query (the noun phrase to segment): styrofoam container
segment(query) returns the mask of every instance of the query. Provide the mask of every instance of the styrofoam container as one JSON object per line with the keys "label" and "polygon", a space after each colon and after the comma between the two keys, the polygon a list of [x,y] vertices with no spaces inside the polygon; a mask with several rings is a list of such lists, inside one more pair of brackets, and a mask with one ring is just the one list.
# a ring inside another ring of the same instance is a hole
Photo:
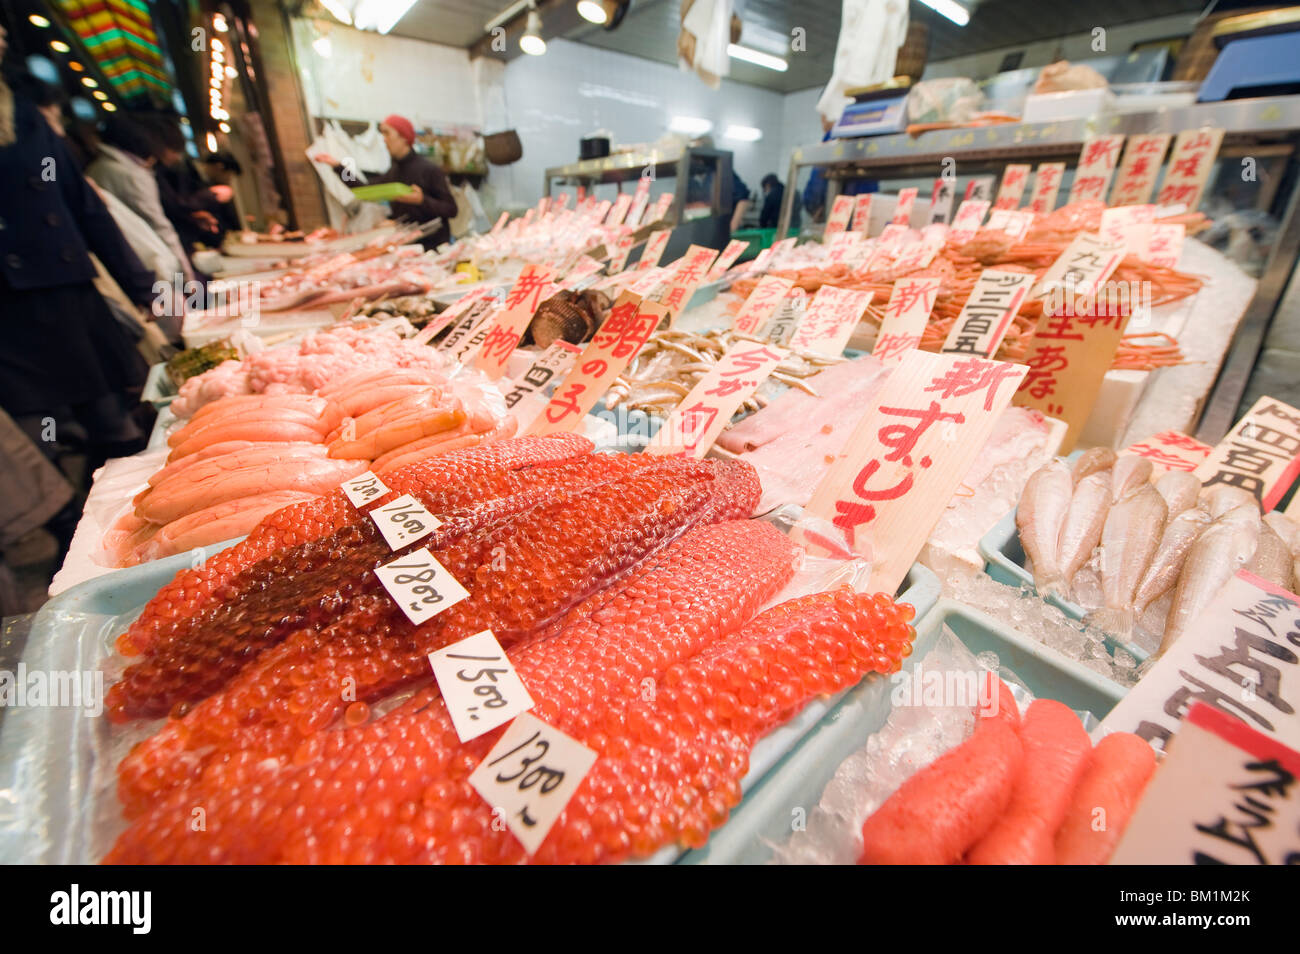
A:
{"label": "styrofoam container", "polygon": [[[680,863],[699,864],[761,864],[771,861],[775,847],[789,837],[795,808],[807,812],[821,801],[824,790],[844,760],[867,744],[869,738],[886,724],[892,710],[890,679],[875,674],[844,695],[756,784],[703,848],[685,853]],[[1125,689],[1045,646],[1014,632],[989,615],[943,598],[918,623],[912,659],[921,659],[934,648],[945,624],[972,653],[995,652],[1001,664],[1013,671],[1036,697],[1053,698],[1076,710],[1085,710],[1102,719],[1124,695]]]}
{"label": "styrofoam container", "polygon": [[1091,89],[1032,94],[1026,97],[1021,119],[1023,123],[1047,122],[1085,118],[1111,111],[1117,98],[1105,87]]}

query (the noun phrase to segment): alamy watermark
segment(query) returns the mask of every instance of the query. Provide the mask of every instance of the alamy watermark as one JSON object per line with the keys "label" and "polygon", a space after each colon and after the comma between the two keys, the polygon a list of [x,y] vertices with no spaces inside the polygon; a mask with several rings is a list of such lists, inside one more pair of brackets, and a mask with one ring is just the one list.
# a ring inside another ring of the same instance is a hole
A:
{"label": "alamy watermark", "polygon": [[30,669],[20,661],[16,671],[0,670],[0,708],[81,708],[87,718],[99,717],[103,712],[104,692],[104,673],[99,670],[52,670]]}

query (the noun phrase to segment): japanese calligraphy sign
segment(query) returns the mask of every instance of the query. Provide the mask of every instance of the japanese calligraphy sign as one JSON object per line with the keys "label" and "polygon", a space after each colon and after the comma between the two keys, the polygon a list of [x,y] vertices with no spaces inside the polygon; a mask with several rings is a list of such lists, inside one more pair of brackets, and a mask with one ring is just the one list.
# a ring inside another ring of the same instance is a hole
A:
{"label": "japanese calligraphy sign", "polygon": [[605,220],[606,226],[617,226],[622,224],[631,205],[632,201],[632,195],[628,193],[620,193],[616,198],[611,210]]}
{"label": "japanese calligraphy sign", "polygon": [[1150,223],[1123,226],[1123,232],[1130,251],[1144,262],[1176,269],[1185,238],[1186,228],[1182,223]]}
{"label": "japanese calligraphy sign", "polygon": [[561,289],[574,289],[587,279],[600,271],[603,266],[601,262],[587,255],[581,255],[573,266],[569,269],[564,278],[557,286]]}
{"label": "japanese calligraphy sign", "polygon": [[962,244],[969,241],[974,237],[989,209],[989,202],[984,200],[972,200],[968,199],[959,206],[948,234],[948,241],[955,244]]}
{"label": "japanese calligraphy sign", "polygon": [[706,276],[706,281],[714,281],[721,278],[725,273],[735,262],[748,246],[749,242],[742,240],[730,240]]}
{"label": "japanese calligraphy sign", "polygon": [[646,453],[702,457],[707,452],[741,404],[748,399],[785,357],[787,352],[776,346],[741,341],[734,344],[700,380],[674,410],[646,448]]}
{"label": "japanese calligraphy sign", "polygon": [[641,256],[636,266],[637,270],[645,270],[657,265],[671,236],[671,229],[662,229],[651,232],[647,239]]}
{"label": "japanese calligraphy sign", "polygon": [[1201,702],[1192,705],[1165,759],[1146,788],[1109,863],[1126,865],[1221,864],[1295,864],[1300,854],[1300,752],[1253,729],[1249,725]]}
{"label": "japanese calligraphy sign", "polygon": [[1128,321],[1130,308],[1113,307],[1106,299],[1092,299],[1083,309],[1076,309],[1070,300],[1058,311],[1050,298],[1040,318],[1024,361],[1029,370],[1014,398],[1013,404],[1037,409],[1050,416],[1065,421],[1068,427],[1058,452],[1070,453],[1092,411],[1105,375],[1112,363]]}
{"label": "japanese calligraphy sign", "polygon": [[772,315],[793,286],[792,280],[770,275],[760,279],[733,319],[732,329],[740,334],[758,335],[767,324]]}
{"label": "japanese calligraphy sign", "polygon": [[842,263],[851,259],[855,259],[857,250],[863,243],[864,234],[850,231],[836,234],[831,238],[826,260],[832,263]]}
{"label": "japanese calligraphy sign", "polygon": [[1171,137],[1169,134],[1144,134],[1130,136],[1125,147],[1123,159],[1118,169],[1115,184],[1110,197],[1110,205],[1115,206],[1139,205],[1148,203]]}
{"label": "japanese calligraphy sign", "polygon": [[482,286],[467,293],[435,317],[423,328],[419,331],[413,340],[417,343],[424,344],[429,341],[445,328],[461,318],[461,316],[478,302],[492,294],[492,289],[486,286]]}
{"label": "japanese calligraphy sign", "polygon": [[938,278],[902,278],[895,282],[872,353],[876,357],[883,362],[897,360],[906,352],[918,347],[942,281]]}
{"label": "japanese calligraphy sign", "polygon": [[980,231],[1000,231],[1017,240],[1023,239],[1028,232],[1033,223],[1034,213],[1027,211],[1023,212],[1009,209],[994,209],[985,224]]}
{"label": "japanese calligraphy sign", "polygon": [[630,253],[635,243],[632,232],[619,237],[616,241],[608,263],[608,273],[613,275],[623,271]]}
{"label": "japanese calligraphy sign", "polygon": [[[807,509],[810,515],[828,522],[843,533],[850,548],[872,561],[871,589],[892,593],[906,574],[941,515],[943,506],[959,485],[1026,371],[1023,367],[1002,362],[913,350],[904,354],[879,391],[874,406],[862,418],[813,495]],[[842,553],[842,546],[807,529],[796,528],[805,543],[818,550]]]}
{"label": "japanese calligraphy sign", "polygon": [[934,180],[932,189],[930,211],[928,220],[930,224],[947,224],[951,214],[955,196],[955,181],[943,178],[938,178]]}
{"label": "japanese calligraphy sign", "polygon": [[1065,167],[1063,162],[1040,163],[1035,173],[1034,187],[1028,209],[1035,214],[1046,214],[1054,210]]}
{"label": "japanese calligraphy sign", "polygon": [[451,360],[463,363],[477,351],[477,346],[471,344],[477,335],[480,345],[499,307],[496,300],[485,296],[469,306],[436,348]]}
{"label": "japanese calligraphy sign", "polygon": [[1026,297],[1033,279],[1031,274],[986,269],[981,275],[953,325],[942,349],[944,353],[990,357],[995,354]]}
{"label": "japanese calligraphy sign", "polygon": [[854,205],[854,196],[840,195],[834,199],[824,232],[824,236],[828,237],[836,233],[847,230],[852,216]]}
{"label": "japanese calligraphy sign", "polygon": [[873,292],[838,288],[824,284],[815,294],[802,320],[789,341],[791,350],[816,352],[833,357],[839,356],[873,296]]}
{"label": "japanese calligraphy sign", "polygon": [[1003,209],[1012,210],[1019,207],[1027,182],[1030,170],[1030,166],[1026,164],[1010,164],[1005,167],[1001,184],[994,205],[994,209]]}
{"label": "japanese calligraphy sign", "polygon": [[1158,433],[1125,449],[1123,453],[1145,457],[1152,461],[1153,479],[1173,470],[1194,471],[1214,449],[1210,446],[1180,432],[1170,430]]}
{"label": "japanese calligraphy sign", "polygon": [[582,419],[641,348],[660,322],[667,317],[667,308],[661,304],[642,300],[631,292],[623,292],[615,303],[606,319],[571,371],[557,388],[551,400],[529,429],[530,434],[539,436],[570,431],[580,426]]}
{"label": "japanese calligraphy sign", "polygon": [[1195,474],[1206,487],[1219,483],[1235,486],[1254,494],[1265,512],[1272,510],[1300,473],[1300,410],[1266,396],[1260,398],[1195,470]]}
{"label": "japanese calligraphy sign", "polygon": [[670,266],[672,271],[667,287],[656,299],[666,306],[674,317],[685,310],[694,291],[702,284],[717,255],[716,250],[702,246],[690,245],[684,255]]}
{"label": "japanese calligraphy sign", "polygon": [[536,358],[523,375],[514,379],[510,390],[505,393],[506,408],[512,409],[527,395],[539,392],[568,372],[581,352],[580,348],[562,339],[557,339]]}
{"label": "japanese calligraphy sign", "polygon": [[900,189],[894,213],[891,219],[891,224],[906,226],[910,224],[912,212],[918,192],[916,187]]}
{"label": "japanese calligraphy sign", "polygon": [[1224,134],[1224,129],[1207,127],[1179,133],[1174,143],[1167,170],[1156,200],[1159,205],[1184,205],[1189,213],[1198,207],[1204,187],[1217,156]]}
{"label": "japanese calligraphy sign", "polygon": [[649,222],[655,222],[664,220],[673,201],[673,196],[671,192],[662,194],[657,200],[649,217]]}
{"label": "japanese calligraphy sign", "polygon": [[1117,165],[1125,137],[1119,134],[1097,137],[1084,142],[1076,167],[1074,179],[1068,199],[1071,203],[1088,199],[1104,201]]}
{"label": "japanese calligraphy sign", "polygon": [[763,333],[770,342],[783,346],[787,346],[801,323],[809,304],[809,297],[801,287],[793,286],[786,294],[771,317]]}
{"label": "japanese calligraphy sign", "polygon": [[1143,204],[1103,209],[1098,234],[1105,240],[1113,242],[1126,242],[1130,251],[1136,251],[1135,247],[1127,242],[1126,229],[1133,226],[1153,223],[1157,207],[1150,204]]}
{"label": "japanese calligraphy sign", "polygon": [[980,176],[972,179],[968,183],[963,196],[963,201],[982,201],[991,204],[994,176]]}
{"label": "japanese calligraphy sign", "polygon": [[1111,242],[1089,233],[1080,233],[1071,242],[1034,287],[1033,297],[1038,298],[1064,294],[1068,298],[1094,295],[1122,260],[1127,247],[1123,241]]}
{"label": "japanese calligraphy sign", "polygon": [[[928,267],[945,243],[942,238],[937,239],[927,238],[921,241],[906,243],[891,250],[888,266],[891,271],[905,274],[909,272]],[[874,267],[874,260],[868,268]]]}
{"label": "japanese calligraphy sign", "polygon": [[1300,609],[1296,596],[1243,570],[1230,579],[1184,633],[1103,720],[1097,732],[1129,731],[1161,748],[1180,731],[1180,723],[1193,703],[1202,702],[1279,741],[1295,744],[1300,738],[1300,649],[1296,634],[1300,629]]}
{"label": "japanese calligraphy sign", "polygon": [[496,313],[494,323],[489,327],[475,365],[493,380],[500,378],[504,372],[506,363],[521,339],[540,303],[552,293],[551,270],[544,266],[526,265],[508,295],[503,308]]}
{"label": "japanese calligraphy sign", "polygon": [[870,230],[871,206],[873,194],[869,193],[863,193],[854,197],[854,203],[850,227],[851,231],[868,234]]}
{"label": "japanese calligraphy sign", "polygon": [[638,181],[628,214],[626,219],[627,223],[635,227],[640,224],[648,203],[649,191],[651,183],[651,178],[643,175]]}

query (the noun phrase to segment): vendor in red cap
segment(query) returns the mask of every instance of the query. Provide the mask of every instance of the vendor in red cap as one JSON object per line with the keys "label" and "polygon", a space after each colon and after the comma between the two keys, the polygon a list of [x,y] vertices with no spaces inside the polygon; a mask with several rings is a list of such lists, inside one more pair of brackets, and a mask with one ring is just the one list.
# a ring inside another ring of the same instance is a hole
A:
{"label": "vendor in red cap", "polygon": [[[399,221],[418,223],[441,217],[442,225],[422,242],[426,248],[434,248],[450,240],[449,222],[457,215],[457,204],[451,193],[446,175],[438,166],[413,151],[415,132],[412,123],[403,116],[389,115],[380,125],[379,129],[392,160],[389,169],[382,173],[366,173],[366,181],[370,184],[398,182],[411,186],[412,193],[391,199],[394,217]],[[355,171],[347,169],[338,159],[326,154],[317,154],[312,160],[329,164],[350,185],[362,184],[349,180],[355,178]]]}

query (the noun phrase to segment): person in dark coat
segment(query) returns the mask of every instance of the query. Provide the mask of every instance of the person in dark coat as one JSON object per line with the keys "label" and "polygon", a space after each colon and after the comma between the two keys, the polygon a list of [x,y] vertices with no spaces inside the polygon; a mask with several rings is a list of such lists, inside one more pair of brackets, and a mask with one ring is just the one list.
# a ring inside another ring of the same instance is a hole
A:
{"label": "person in dark coat", "polygon": [[[93,252],[132,302],[146,309],[154,302],[154,277],[133,253],[101,200],[80,173],[68,149],[33,104],[18,95],[0,75],[0,181],[7,184],[0,196],[0,405],[51,456],[56,424],[71,417],[85,430],[94,457],[136,452],[144,443],[144,434],[130,415],[124,392],[143,384],[144,363],[93,285],[96,272],[89,253]],[[0,59],[6,42],[0,27]]]}
{"label": "person in dark coat", "polygon": [[[377,174],[366,173],[366,185],[399,182],[413,187],[413,193],[392,199],[393,218],[401,222],[422,223],[441,217],[443,225],[421,242],[428,250],[450,241],[450,223],[457,213],[457,205],[444,172],[435,164],[414,152],[415,130],[409,120],[397,115],[390,115],[378,126],[392,161],[388,171]],[[356,180],[355,169],[348,169],[336,158],[327,154],[318,154],[311,159],[331,165],[344,181],[353,186],[363,184]]]}

